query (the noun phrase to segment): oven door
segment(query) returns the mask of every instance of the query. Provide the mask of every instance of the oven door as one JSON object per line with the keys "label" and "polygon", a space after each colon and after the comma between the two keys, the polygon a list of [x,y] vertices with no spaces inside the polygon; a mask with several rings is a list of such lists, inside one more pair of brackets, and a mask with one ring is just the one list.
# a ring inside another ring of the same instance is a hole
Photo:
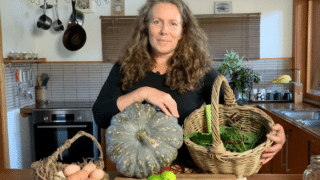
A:
{"label": "oven door", "polygon": [[[58,148],[65,144],[66,140],[70,139],[76,135],[81,130],[91,134],[93,134],[93,127],[92,122],[80,122],[82,123],[72,122],[67,123],[60,122],[62,123],[42,123],[34,124],[35,148],[36,161],[47,157],[52,155]],[[89,137],[85,136],[81,136],[75,141],[71,145],[71,146],[62,152],[62,159],[58,155],[58,161],[69,164],[73,162],[83,162],[83,158],[94,158],[93,141]]]}

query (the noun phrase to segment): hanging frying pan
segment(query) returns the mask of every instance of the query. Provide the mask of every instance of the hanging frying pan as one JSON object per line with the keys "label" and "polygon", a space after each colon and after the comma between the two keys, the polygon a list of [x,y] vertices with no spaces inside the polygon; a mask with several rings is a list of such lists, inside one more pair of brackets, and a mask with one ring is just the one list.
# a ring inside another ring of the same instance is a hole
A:
{"label": "hanging frying pan", "polygon": [[78,49],[82,48],[86,41],[86,33],[84,29],[80,26],[76,20],[75,9],[75,0],[72,0],[73,16],[73,21],[67,28],[64,34],[63,39],[63,43],[66,49],[73,51],[80,50]]}

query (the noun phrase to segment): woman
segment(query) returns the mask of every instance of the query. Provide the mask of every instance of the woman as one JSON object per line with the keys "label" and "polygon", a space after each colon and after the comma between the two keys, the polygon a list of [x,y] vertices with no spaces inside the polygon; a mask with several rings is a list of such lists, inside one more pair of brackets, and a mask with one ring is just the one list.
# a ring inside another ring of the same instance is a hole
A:
{"label": "woman", "polygon": [[[197,23],[196,19],[192,14],[188,7],[180,0],[148,0],[146,4],[140,9],[132,37],[121,56],[113,67],[93,107],[94,119],[100,128],[108,128],[112,117],[130,105],[135,102],[149,103],[157,106],[167,115],[171,115],[178,118],[178,123],[182,125],[185,118],[195,110],[201,107],[202,103],[211,104],[211,99],[212,85],[218,74],[215,70],[211,68],[211,62],[207,48],[207,39],[204,32]],[[273,130],[278,132],[276,136],[268,135],[269,138],[275,142],[275,145],[266,149],[266,151],[262,156],[264,159],[263,164],[267,163],[282,147],[285,142],[284,129],[278,124],[273,126]],[[185,145],[178,150],[178,158],[171,164],[185,164],[187,159],[192,159]],[[220,104],[224,102],[223,96],[225,91],[221,88],[220,93]]]}

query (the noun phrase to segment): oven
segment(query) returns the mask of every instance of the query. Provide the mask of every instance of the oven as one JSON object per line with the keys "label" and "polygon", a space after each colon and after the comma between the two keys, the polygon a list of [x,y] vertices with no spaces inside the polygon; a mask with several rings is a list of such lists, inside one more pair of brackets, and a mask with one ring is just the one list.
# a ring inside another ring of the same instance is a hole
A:
{"label": "oven", "polygon": [[[50,103],[44,108],[38,108],[34,109],[33,116],[34,141],[35,149],[35,155],[36,161],[50,156],[69,139],[76,135],[81,130],[93,135],[100,143],[100,133],[93,119],[92,108],[93,103],[61,103],[57,102],[55,103]],[[73,162],[83,162],[83,158],[93,158],[98,161],[99,153],[98,148],[90,138],[86,136],[82,136],[72,143],[70,147],[62,152],[62,160],[59,155],[58,161],[64,163],[70,164]]]}

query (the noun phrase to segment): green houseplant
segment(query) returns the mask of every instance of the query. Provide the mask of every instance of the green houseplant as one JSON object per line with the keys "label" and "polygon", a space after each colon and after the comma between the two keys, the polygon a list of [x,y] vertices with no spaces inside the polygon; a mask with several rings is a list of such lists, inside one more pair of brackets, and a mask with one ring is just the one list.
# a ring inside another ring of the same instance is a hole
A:
{"label": "green houseplant", "polygon": [[236,71],[242,67],[242,61],[243,57],[241,58],[239,58],[239,55],[232,50],[231,50],[230,54],[227,49],[227,54],[224,55],[225,57],[222,63],[220,64],[219,69],[221,70],[221,74],[225,76],[227,75],[231,75],[232,73]]}
{"label": "green houseplant", "polygon": [[243,61],[242,63],[243,57],[239,59],[239,55],[235,52],[232,49],[230,53],[228,51],[225,55],[224,61],[220,64],[219,68],[221,72],[221,74],[225,76],[229,76],[231,80],[230,85],[234,92],[235,92],[237,99],[239,105],[244,104],[248,102],[249,98],[249,92],[251,89],[253,85],[253,83],[260,83],[261,79],[261,75],[257,73],[254,72],[250,67],[243,65]]}

